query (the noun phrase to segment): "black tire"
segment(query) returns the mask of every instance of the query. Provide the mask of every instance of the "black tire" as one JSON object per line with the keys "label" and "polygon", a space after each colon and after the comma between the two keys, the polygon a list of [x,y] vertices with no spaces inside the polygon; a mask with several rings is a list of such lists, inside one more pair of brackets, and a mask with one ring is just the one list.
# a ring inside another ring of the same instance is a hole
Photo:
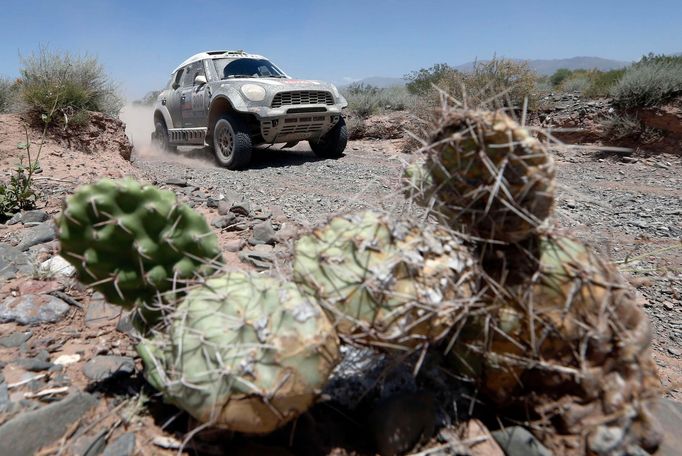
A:
{"label": "black tire", "polygon": [[347,144],[348,138],[348,131],[343,117],[341,117],[335,126],[321,138],[315,141],[308,141],[312,150],[318,157],[325,158],[338,158],[342,156]]}
{"label": "black tire", "polygon": [[247,128],[241,120],[237,116],[231,115],[225,115],[217,121],[213,129],[212,136],[212,142],[215,156],[218,163],[222,166],[233,170],[245,167],[251,161],[252,145],[251,138]]}
{"label": "black tire", "polygon": [[164,122],[159,120],[155,122],[155,126],[154,141],[155,145],[159,147],[163,151],[170,152],[174,153],[177,152],[177,147],[169,143],[169,136],[167,128]]}

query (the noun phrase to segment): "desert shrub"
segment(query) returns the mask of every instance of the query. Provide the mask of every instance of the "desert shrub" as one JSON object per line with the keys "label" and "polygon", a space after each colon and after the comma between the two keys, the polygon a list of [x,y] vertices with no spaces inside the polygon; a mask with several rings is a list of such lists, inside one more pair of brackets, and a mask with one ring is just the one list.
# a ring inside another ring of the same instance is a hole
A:
{"label": "desert shrub", "polygon": [[632,108],[657,106],[682,95],[682,56],[664,56],[650,54],[628,68],[611,90],[611,94],[617,106],[627,109]]}
{"label": "desert shrub", "polygon": [[36,120],[41,119],[51,123],[72,125],[87,122],[87,111],[101,112],[110,115],[117,115],[123,104],[122,98],[118,95],[116,86],[108,77],[103,67],[95,57],[89,56],[74,55],[67,52],[57,52],[42,48],[37,52],[21,58],[21,95],[29,113]]}
{"label": "desert shrub", "polygon": [[611,90],[615,85],[622,78],[625,73],[626,69],[617,69],[604,72],[600,71],[591,72],[589,85],[583,92],[584,95],[591,98],[604,97],[608,96]]}
{"label": "desert shrub", "polygon": [[443,63],[434,65],[430,68],[423,68],[417,71],[413,71],[403,77],[408,81],[406,85],[407,89],[411,94],[418,95],[425,95],[433,92],[433,85],[439,85],[446,81],[452,80],[458,78],[462,73],[446,64]]}
{"label": "desert shrub", "polygon": [[16,94],[18,90],[16,82],[8,78],[0,77],[0,113],[4,113],[11,112],[16,108],[17,98]]}
{"label": "desert shrub", "polygon": [[563,81],[560,87],[561,90],[565,92],[577,92],[581,93],[585,91],[590,85],[590,77],[585,74],[575,74],[568,78]]}
{"label": "desert shrub", "polygon": [[150,106],[154,105],[158,97],[161,92],[160,90],[153,90],[155,91],[150,91],[145,94],[141,99],[133,101],[134,106],[135,105]]}
{"label": "desert shrub", "polygon": [[549,81],[553,87],[558,88],[565,80],[571,76],[573,72],[566,68],[561,68],[554,72],[549,78]]}
{"label": "desert shrub", "polygon": [[382,111],[396,111],[405,110],[414,103],[415,95],[410,94],[405,86],[396,86],[385,88],[380,88],[362,83],[354,83],[342,90],[345,97],[349,104],[349,110],[356,114],[359,118],[365,118]]}

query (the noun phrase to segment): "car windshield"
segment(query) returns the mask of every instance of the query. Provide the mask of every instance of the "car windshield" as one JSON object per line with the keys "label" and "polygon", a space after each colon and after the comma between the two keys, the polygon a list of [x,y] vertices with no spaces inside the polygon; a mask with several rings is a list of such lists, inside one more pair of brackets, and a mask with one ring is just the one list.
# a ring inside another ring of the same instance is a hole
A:
{"label": "car windshield", "polygon": [[224,58],[213,60],[216,70],[222,79],[235,78],[285,78],[286,76],[279,69],[266,59],[256,59],[250,58],[230,59]]}

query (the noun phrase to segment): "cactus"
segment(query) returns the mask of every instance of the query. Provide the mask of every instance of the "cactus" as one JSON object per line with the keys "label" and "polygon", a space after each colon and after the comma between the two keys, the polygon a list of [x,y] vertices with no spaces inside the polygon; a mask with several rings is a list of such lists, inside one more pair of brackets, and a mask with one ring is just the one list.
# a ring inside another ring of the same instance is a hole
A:
{"label": "cactus", "polygon": [[62,255],[75,267],[82,282],[103,293],[109,302],[130,308],[136,303],[152,303],[160,293],[173,289],[176,282],[211,274],[221,263],[222,259],[216,236],[211,231],[203,217],[184,204],[178,203],[173,193],[129,180],[116,180],[103,179],[96,183],[82,186],[66,200],[62,213],[57,222]]}
{"label": "cactus", "polygon": [[[486,271],[494,279],[484,308],[478,313],[470,314],[462,329],[450,344],[450,361],[457,372],[474,378],[494,405],[507,406],[523,402],[537,413],[558,423],[563,430],[576,434],[590,434],[599,431],[594,423],[619,426],[628,431],[629,442],[651,448],[657,440],[657,431],[648,409],[658,392],[658,381],[653,361],[648,350],[651,336],[648,321],[635,302],[634,296],[615,268],[595,255],[584,245],[567,237],[547,235],[529,241],[523,246],[502,246],[484,262]],[[508,274],[516,268],[522,274]],[[528,273],[534,263],[535,273]]]}
{"label": "cactus", "polygon": [[431,172],[432,186],[425,186],[420,198],[427,201],[433,192],[436,200],[434,207],[441,217],[455,229],[461,229],[480,238],[509,242],[517,242],[529,237],[550,214],[554,203],[555,174],[553,161],[541,142],[501,111],[445,110],[439,124],[431,136],[426,168]]}
{"label": "cactus", "polygon": [[168,330],[142,342],[137,348],[145,364],[145,376],[152,385],[162,392],[165,400],[185,410],[199,421],[235,431],[258,434],[268,433],[293,419],[309,407],[326,382],[338,359],[338,341],[331,324],[316,303],[300,293],[294,284],[263,276],[234,272],[208,279],[203,285],[189,291],[171,315]]}
{"label": "cactus", "polygon": [[422,206],[428,206],[433,196],[434,187],[432,178],[429,170],[423,161],[418,161],[408,165],[404,170],[402,178],[403,184],[403,192],[406,198],[413,200],[418,204]]}
{"label": "cactus", "polygon": [[391,348],[413,347],[426,342],[436,342],[446,333],[457,316],[465,311],[472,298],[476,275],[471,255],[460,240],[444,229],[434,229],[403,222],[393,222],[388,217],[369,211],[358,214],[334,217],[327,223],[295,242],[294,280],[305,292],[318,298],[343,337],[351,342]]}

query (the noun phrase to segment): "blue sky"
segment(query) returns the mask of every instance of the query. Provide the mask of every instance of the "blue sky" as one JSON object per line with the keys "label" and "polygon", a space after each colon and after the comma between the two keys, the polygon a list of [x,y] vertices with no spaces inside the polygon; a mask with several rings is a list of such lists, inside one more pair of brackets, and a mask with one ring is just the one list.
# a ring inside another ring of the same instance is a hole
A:
{"label": "blue sky", "polygon": [[206,49],[242,49],[266,55],[292,76],[330,80],[337,83],[372,76],[401,76],[407,72],[441,62],[456,65],[477,59],[486,59],[494,55],[519,58],[566,58],[576,56],[596,56],[621,60],[634,60],[651,51],[662,53],[682,52],[682,0],[601,0],[543,1],[375,0],[316,1],[268,0],[186,0],[181,2],[148,0],[3,0],[0,30],[0,75],[14,77],[19,73],[19,54],[28,54],[42,46],[97,56],[127,97],[134,98],[163,85],[174,67],[191,54]]}

